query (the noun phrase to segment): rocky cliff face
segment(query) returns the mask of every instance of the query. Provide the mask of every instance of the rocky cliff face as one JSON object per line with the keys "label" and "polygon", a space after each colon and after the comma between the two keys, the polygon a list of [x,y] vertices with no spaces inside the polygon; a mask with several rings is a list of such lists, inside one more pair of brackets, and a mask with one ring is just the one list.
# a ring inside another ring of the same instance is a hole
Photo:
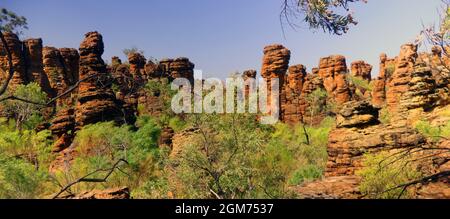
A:
{"label": "rocky cliff face", "polygon": [[351,75],[355,77],[358,77],[362,79],[370,82],[372,78],[371,73],[372,69],[372,65],[360,60],[361,61],[358,61],[352,62],[351,67]]}
{"label": "rocky cliff face", "polygon": [[329,97],[333,99],[339,105],[351,100],[351,95],[350,91],[346,77],[348,70],[346,64],[346,60],[344,56],[339,55],[335,55],[320,59],[319,66],[318,75],[322,78],[324,87],[328,93]]}
{"label": "rocky cliff face", "polygon": [[144,83],[143,78],[145,75],[145,73],[144,68],[146,63],[146,59],[142,54],[138,53],[132,53],[128,54],[128,61],[130,65],[129,68],[129,70],[132,75],[135,82],[136,83]]}
{"label": "rocky cliff face", "polygon": [[410,44],[406,44],[401,47],[400,55],[398,57],[395,66],[395,70],[389,80],[387,84],[387,89],[386,96],[387,106],[391,112],[396,112],[402,110],[400,104],[400,98],[409,88],[409,82],[411,81],[412,75],[414,71],[414,64],[417,57],[417,46]]}
{"label": "rocky cliff face", "polygon": [[425,138],[414,129],[402,126],[390,125],[381,124],[378,120],[378,109],[374,108],[368,101],[362,101],[358,102],[349,102],[344,105],[336,120],[336,128],[329,134],[328,153],[328,160],[325,173],[325,179],[306,184],[296,189],[302,197],[317,198],[362,198],[358,188],[361,179],[356,175],[356,171],[363,167],[363,155],[367,153],[375,154],[384,151],[390,151],[398,149],[424,146],[427,142]]}
{"label": "rocky cliff face", "polygon": [[111,88],[112,79],[107,72],[106,66],[100,55],[103,55],[104,48],[102,35],[97,32],[90,32],[85,35],[85,39],[81,44],[79,49],[80,55],[79,76],[82,81],[79,85],[78,98],[78,102],[76,108],[76,114],[75,118],[78,129],[86,125],[101,121],[109,121],[114,120],[118,122],[123,122],[120,117],[121,113],[121,107],[117,105],[115,96]]}
{"label": "rocky cliff face", "polygon": [[79,54],[77,50],[73,48],[60,48],[59,51],[61,56],[62,62],[64,65],[65,72],[65,76],[68,85],[72,86],[79,81],[79,58],[80,60]]}
{"label": "rocky cliff face", "polygon": [[119,64],[121,60],[117,60],[117,61],[113,67],[112,72],[112,76],[114,80],[114,84],[118,87],[115,91],[116,99],[121,102],[122,108],[126,122],[129,124],[134,124],[136,118],[138,99],[138,91],[142,85],[142,81],[136,81],[132,73],[130,73],[128,66],[123,64]]}
{"label": "rocky cliff face", "polygon": [[26,68],[26,73],[27,77],[31,82],[35,82],[40,85],[41,89],[45,92],[50,96],[53,94],[48,78],[44,71],[43,62],[43,48],[42,39],[38,38],[39,39],[28,39],[23,42],[24,48],[24,56]]}
{"label": "rocky cliff face", "polygon": [[[26,71],[25,62],[23,55],[22,44],[17,35],[7,32],[3,34],[7,44],[12,57],[12,62],[14,69],[14,74],[9,84],[8,88],[14,90],[14,88],[21,84],[25,84],[29,82]],[[1,82],[5,81],[8,76],[9,68],[8,56],[7,55],[6,48],[4,48],[3,44],[0,44],[0,60],[2,71],[0,75],[0,80]]]}
{"label": "rocky cliff face", "polygon": [[271,108],[272,102],[271,97],[272,90],[271,81],[273,79],[278,79],[279,83],[279,91],[280,99],[279,103],[273,103],[278,105],[279,112],[280,118],[284,117],[283,113],[282,104],[286,102],[285,95],[282,91],[284,84],[285,76],[289,66],[289,62],[291,53],[288,49],[281,45],[275,44],[277,45],[269,45],[264,48],[264,53],[262,65],[261,76],[266,80],[267,86],[267,107],[269,114],[278,112],[273,112],[274,109]]}
{"label": "rocky cliff face", "polygon": [[[52,91],[52,97],[55,97],[61,94],[69,88],[68,80],[66,76],[65,67],[60,53],[58,49],[53,47],[43,47],[43,60],[44,70],[49,80]],[[58,100],[57,106],[61,106],[65,103],[64,97]]]}
{"label": "rocky cliff face", "polygon": [[164,75],[170,76],[168,77],[172,79],[180,78],[184,78],[188,79],[193,85],[194,77],[194,68],[195,66],[189,59],[184,57],[179,57],[181,58],[169,59],[164,59],[160,61],[160,67]]}
{"label": "rocky cliff face", "polygon": [[290,124],[294,124],[302,122],[303,114],[300,107],[300,104],[302,96],[303,86],[305,82],[307,74],[306,69],[304,65],[296,65],[289,67],[289,73],[285,79],[285,84],[282,90],[284,94],[284,100],[281,104],[283,118],[281,119],[285,122]]}

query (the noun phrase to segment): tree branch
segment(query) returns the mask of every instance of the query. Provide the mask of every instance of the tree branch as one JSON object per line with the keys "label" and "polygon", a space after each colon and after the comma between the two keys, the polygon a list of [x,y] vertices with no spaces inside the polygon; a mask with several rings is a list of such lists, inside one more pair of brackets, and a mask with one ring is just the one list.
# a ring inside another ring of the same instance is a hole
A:
{"label": "tree branch", "polygon": [[[98,169],[74,181],[68,184],[59,191],[52,199],[56,199],[57,198],[64,192],[76,184],[83,182],[96,182],[94,183],[101,182],[106,182],[106,181],[114,171],[114,170],[118,168],[119,164],[122,162],[127,164],[129,163],[125,160],[123,159],[119,159],[111,168],[107,169]],[[88,178],[91,176],[99,172],[107,172],[107,174],[102,178]]]}

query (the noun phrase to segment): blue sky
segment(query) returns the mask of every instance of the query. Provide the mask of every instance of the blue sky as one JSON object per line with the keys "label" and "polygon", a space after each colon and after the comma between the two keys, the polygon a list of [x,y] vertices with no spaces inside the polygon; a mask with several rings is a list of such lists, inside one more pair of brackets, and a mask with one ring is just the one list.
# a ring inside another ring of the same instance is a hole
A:
{"label": "blue sky", "polygon": [[42,37],[45,45],[59,47],[71,47],[78,48],[86,32],[96,30],[103,34],[105,45],[104,59],[109,61],[111,56],[118,55],[124,60],[123,49],[135,46],[145,51],[145,56],[158,58],[186,56],[196,64],[196,69],[202,69],[204,76],[224,78],[233,72],[254,69],[260,70],[263,47],[268,44],[281,43],[290,49],[292,54],[291,64],[304,64],[310,69],[318,65],[320,57],[336,54],[346,55],[348,65],[353,61],[361,59],[374,65],[373,75],[378,74],[379,53],[386,52],[390,57],[398,54],[400,45],[413,40],[422,28],[422,24],[434,24],[437,20],[441,0],[369,0],[367,4],[356,4],[353,8],[359,24],[352,27],[349,33],[343,36],[331,36],[320,31],[312,31],[305,27],[295,31],[286,27],[286,33],[284,38],[279,19],[279,14],[282,0],[129,0],[125,1],[89,0],[79,0],[75,1],[63,0],[3,0],[0,7],[5,7],[29,19],[29,30],[25,31],[23,38],[32,37]]}

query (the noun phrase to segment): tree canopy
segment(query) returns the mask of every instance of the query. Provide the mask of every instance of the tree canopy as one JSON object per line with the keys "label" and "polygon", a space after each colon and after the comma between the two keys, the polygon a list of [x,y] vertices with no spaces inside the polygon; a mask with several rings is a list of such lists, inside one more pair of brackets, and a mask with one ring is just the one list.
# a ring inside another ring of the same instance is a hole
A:
{"label": "tree canopy", "polygon": [[362,2],[366,3],[368,0],[283,0],[282,11],[280,15],[281,22],[286,21],[287,24],[295,29],[299,24],[298,19],[300,19],[308,24],[311,29],[320,29],[331,34],[340,35],[346,33],[349,29],[350,25],[356,25],[357,23],[353,16],[353,14],[349,7],[351,3]]}

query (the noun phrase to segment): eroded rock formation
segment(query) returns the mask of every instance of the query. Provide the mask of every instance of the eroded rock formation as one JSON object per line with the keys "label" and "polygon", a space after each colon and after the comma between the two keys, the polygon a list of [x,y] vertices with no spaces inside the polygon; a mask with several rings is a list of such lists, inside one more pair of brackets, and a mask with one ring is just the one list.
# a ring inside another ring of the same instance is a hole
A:
{"label": "eroded rock formation", "polygon": [[24,53],[26,69],[26,75],[30,82],[34,82],[40,85],[41,89],[49,95],[53,94],[48,78],[44,71],[43,62],[43,48],[42,39],[38,38],[39,39],[28,39],[23,42],[24,48]]}
{"label": "eroded rock formation", "polygon": [[389,110],[393,112],[398,112],[402,110],[400,104],[400,98],[409,88],[409,82],[411,81],[412,75],[414,71],[414,64],[417,57],[417,46],[412,44],[406,44],[401,47],[400,55],[398,57],[395,66],[395,70],[390,79],[387,85],[386,99]]}
{"label": "eroded rock formation", "polygon": [[[62,57],[58,49],[53,47],[43,47],[43,59],[44,71],[49,81],[52,92],[51,97],[55,97],[61,94],[66,91],[69,87],[69,85]],[[64,105],[65,98],[59,98],[56,105],[60,106]]]}
{"label": "eroded rock formation", "polygon": [[[22,43],[16,34],[5,32],[3,34],[8,46],[10,52],[12,57],[12,62],[14,69],[14,73],[12,78],[9,84],[8,88],[14,90],[14,88],[21,84],[26,84],[28,82],[24,58],[22,54],[23,50],[22,49]],[[7,78],[9,73],[9,65],[7,53],[6,49],[2,43],[0,43],[0,62],[1,66],[0,66],[2,70],[0,74],[0,82],[4,82]]]}
{"label": "eroded rock formation", "polygon": [[64,66],[65,73],[65,77],[67,81],[66,83],[71,86],[75,85],[75,83],[77,83],[79,79],[79,60],[80,58],[77,50],[73,48],[60,48],[59,50]]}
{"label": "eroded rock formation", "polygon": [[182,57],[178,58],[172,59],[164,59],[159,62],[160,66],[165,75],[167,75],[172,79],[180,78],[184,78],[188,79],[193,85],[194,77],[194,68],[195,66],[188,58]]}
{"label": "eroded rock formation", "polygon": [[79,49],[80,55],[79,76],[82,81],[79,85],[78,101],[75,112],[76,114],[75,118],[78,129],[86,125],[101,121],[109,121],[114,120],[118,122],[124,122],[121,118],[121,108],[117,105],[115,96],[111,88],[111,84],[112,80],[110,76],[107,72],[106,66],[100,55],[103,55],[104,48],[102,36],[97,32],[90,32],[85,35],[85,39],[81,44]]}
{"label": "eroded rock formation", "polygon": [[329,97],[333,99],[339,105],[351,100],[351,95],[347,80],[347,74],[348,70],[346,64],[346,60],[344,56],[338,55],[326,57],[320,59],[318,74],[322,79],[324,87],[328,93]]}
{"label": "eroded rock formation", "polygon": [[[266,81],[267,85],[267,103],[269,115],[270,114],[274,113],[279,115],[283,119],[283,112],[281,108],[281,104],[285,101],[285,96],[282,91],[284,84],[285,76],[289,66],[289,62],[291,53],[288,49],[281,45],[275,44],[277,45],[269,45],[264,48],[264,53],[262,66],[261,75]],[[280,99],[279,103],[272,103],[271,97],[272,93],[272,79],[277,79],[279,83],[278,88]],[[270,106],[275,105],[279,109],[274,109]],[[279,112],[274,112],[273,110],[277,110]]]}
{"label": "eroded rock formation", "polygon": [[372,78],[371,75],[372,67],[373,66],[363,61],[356,61],[351,63],[351,75],[355,77],[358,77],[362,79],[370,82]]}
{"label": "eroded rock formation", "polygon": [[128,61],[130,65],[129,68],[129,70],[132,75],[135,82],[136,83],[144,83],[143,78],[143,77],[145,74],[144,68],[146,63],[146,58],[140,53],[129,53],[128,56]]}
{"label": "eroded rock formation", "polygon": [[282,92],[284,93],[283,97],[285,98],[281,103],[282,113],[283,117],[282,120],[287,123],[292,124],[296,124],[302,121],[303,115],[302,111],[300,107],[301,98],[305,98],[302,96],[303,86],[305,82],[307,74],[306,69],[304,65],[295,65],[288,68],[289,72],[285,80],[285,84]]}

